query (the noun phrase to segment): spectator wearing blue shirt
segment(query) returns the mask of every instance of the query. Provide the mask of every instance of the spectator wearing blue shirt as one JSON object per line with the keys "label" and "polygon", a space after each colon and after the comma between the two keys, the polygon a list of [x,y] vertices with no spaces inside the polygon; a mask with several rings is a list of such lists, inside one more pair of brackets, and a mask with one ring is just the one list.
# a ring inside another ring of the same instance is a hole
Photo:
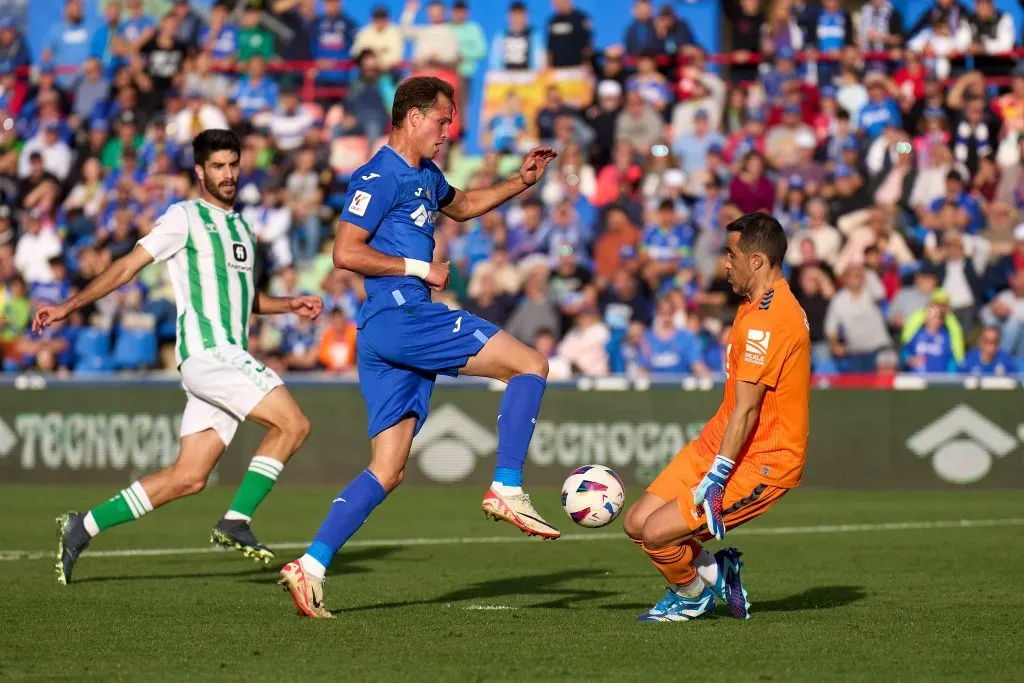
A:
{"label": "spectator wearing blue shirt", "polygon": [[664,111],[671,101],[672,95],[668,82],[663,74],[657,71],[654,53],[648,52],[638,58],[637,65],[637,72],[627,80],[626,86],[627,92],[637,92],[645,103],[659,113]]}
{"label": "spectator wearing blue shirt", "polygon": [[943,325],[941,317],[931,315],[926,323],[917,330],[903,349],[906,365],[912,372],[925,374],[948,373],[956,372],[958,365],[953,353],[949,330]]}
{"label": "spectator wearing blue shirt", "polygon": [[706,155],[709,149],[715,145],[720,147],[724,146],[724,140],[719,133],[711,129],[708,111],[701,109],[694,114],[692,132],[685,132],[676,139],[673,147],[673,151],[677,159],[681,161],[683,170],[688,174],[693,174],[706,169],[707,165]]}
{"label": "spectator wearing blue shirt", "polygon": [[521,104],[514,91],[510,91],[506,101],[505,110],[491,118],[487,125],[486,140],[486,148],[504,154],[514,153],[517,149],[520,140],[526,130],[526,120],[521,111]]}
{"label": "spectator wearing blue shirt", "polygon": [[635,0],[633,11],[633,20],[628,26],[625,33],[624,44],[626,54],[635,57],[648,53],[656,53],[661,47],[661,42],[656,32],[653,17],[653,8],[650,0]]}
{"label": "spectator wearing blue shirt", "polygon": [[318,364],[318,335],[316,327],[306,318],[297,318],[295,324],[285,329],[281,345],[281,350],[284,355],[289,370],[307,371],[315,369]]}
{"label": "spectator wearing blue shirt", "polygon": [[[842,9],[840,0],[824,0],[822,8],[814,25],[814,33],[811,37],[811,45],[827,57],[837,60],[845,47],[853,44],[853,23],[849,13]],[[817,82],[822,85],[831,83],[838,71],[837,67],[838,61],[822,61],[817,64],[818,77]]]}
{"label": "spectator wearing blue shirt", "polygon": [[677,328],[674,323],[672,306],[666,298],[658,302],[655,316],[651,328],[645,332],[639,347],[638,365],[648,373],[654,375],[707,374],[707,369],[704,363],[702,345],[698,337],[688,330]]}
{"label": "spectator wearing blue shirt", "polygon": [[540,239],[543,235],[544,209],[543,203],[538,198],[529,198],[522,203],[519,222],[509,226],[506,243],[510,259],[514,261],[519,261],[540,251]]}
{"label": "spectator wearing blue shirt", "polygon": [[199,31],[198,42],[199,48],[208,53],[214,60],[232,60],[238,52],[239,46],[239,30],[236,24],[228,20],[231,7],[225,2],[217,2],[211,9],[210,26],[205,26]]}
{"label": "spectator wearing blue shirt", "polygon": [[10,18],[0,18],[0,73],[5,73],[28,66],[31,61],[31,56],[25,41]]}
{"label": "spectator wearing blue shirt", "polygon": [[1001,349],[1000,331],[998,327],[985,327],[978,339],[978,345],[967,353],[963,363],[960,367],[960,372],[974,375],[989,376],[1005,376],[1018,373],[1022,367],[1020,361]]}
{"label": "spectator wearing blue shirt", "polygon": [[333,83],[343,82],[348,79],[346,71],[331,69],[330,60],[347,60],[351,58],[351,47],[355,39],[357,24],[351,17],[342,12],[341,0],[324,0],[324,14],[319,20],[316,26],[313,56],[320,63],[318,80]]}
{"label": "spectator wearing blue shirt", "polygon": [[922,227],[932,230],[955,228],[971,234],[979,233],[984,224],[984,216],[979,202],[971,195],[966,192],[964,181],[959,172],[954,169],[947,174],[945,195],[934,200],[920,216]]}
{"label": "spectator wearing blue shirt", "polygon": [[121,23],[118,34],[128,45],[129,52],[136,52],[156,34],[157,24],[154,18],[146,14],[143,7],[143,0],[125,0],[125,5],[129,18]]}
{"label": "spectator wearing blue shirt", "polygon": [[543,224],[536,239],[535,250],[542,253],[547,253],[553,266],[567,250],[579,260],[586,260],[586,246],[590,243],[592,235],[590,229],[581,222],[570,201],[564,200],[556,205],[551,214],[551,219]]}
{"label": "spectator wearing blue shirt", "polygon": [[119,0],[110,0],[104,8],[104,22],[93,31],[90,43],[90,56],[99,59],[108,78],[113,78],[118,68],[124,64],[123,53],[123,43],[118,36],[121,23],[121,13],[122,7]]}
{"label": "spectator wearing blue shirt", "polygon": [[[83,14],[81,0],[66,0],[63,20],[51,26],[45,42],[45,46],[41,53],[41,62],[45,65],[57,67],[70,66],[76,69],[90,55],[91,43],[90,30]],[[69,87],[74,77],[72,73],[58,75],[58,83],[63,87]]]}
{"label": "spectator wearing blue shirt", "polygon": [[860,110],[858,117],[858,127],[867,140],[872,140],[882,135],[885,129],[892,127],[898,128],[902,127],[902,120],[899,108],[894,98],[898,91],[888,78],[876,72],[865,77],[869,96],[869,100]]}
{"label": "spectator wearing blue shirt", "polygon": [[253,55],[250,59],[247,66],[247,75],[240,80],[236,87],[232,97],[233,100],[242,110],[247,119],[260,112],[273,110],[277,107],[279,98],[279,90],[277,85],[266,76],[266,62],[260,55]]}
{"label": "spectator wearing blue shirt", "polygon": [[644,273],[649,282],[659,283],[675,274],[683,261],[691,254],[694,235],[691,227],[678,221],[674,202],[670,199],[664,199],[659,205],[655,217],[655,224],[645,230],[639,246]]}

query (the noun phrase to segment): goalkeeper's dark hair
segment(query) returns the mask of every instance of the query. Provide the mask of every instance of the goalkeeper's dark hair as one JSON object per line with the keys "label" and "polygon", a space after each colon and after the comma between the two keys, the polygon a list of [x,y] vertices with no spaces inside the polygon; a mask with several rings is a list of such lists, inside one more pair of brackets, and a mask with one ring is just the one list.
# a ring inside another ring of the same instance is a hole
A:
{"label": "goalkeeper's dark hair", "polygon": [[234,152],[240,156],[241,150],[241,143],[237,134],[231,130],[221,129],[210,129],[201,133],[194,138],[192,143],[194,163],[203,167],[211,155],[216,152],[225,150]]}
{"label": "goalkeeper's dark hair", "polygon": [[437,104],[438,95],[443,95],[455,106],[454,90],[452,85],[441,79],[434,77],[413,77],[405,80],[397,87],[392,107],[392,124],[394,128],[399,128],[403,125],[408,112],[413,109],[418,109],[425,114],[432,110]]}
{"label": "goalkeeper's dark hair", "polygon": [[784,229],[776,218],[764,212],[747,213],[727,225],[727,232],[740,232],[739,247],[746,254],[761,252],[767,256],[770,266],[774,267],[782,264],[787,250],[787,240]]}

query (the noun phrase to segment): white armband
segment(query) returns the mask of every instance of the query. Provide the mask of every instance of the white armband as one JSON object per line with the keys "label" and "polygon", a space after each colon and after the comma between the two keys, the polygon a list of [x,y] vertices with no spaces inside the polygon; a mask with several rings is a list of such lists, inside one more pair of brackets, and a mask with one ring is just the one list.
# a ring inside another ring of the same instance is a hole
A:
{"label": "white armband", "polygon": [[405,258],[405,276],[414,276],[421,279],[426,279],[430,271],[430,263],[420,260]]}

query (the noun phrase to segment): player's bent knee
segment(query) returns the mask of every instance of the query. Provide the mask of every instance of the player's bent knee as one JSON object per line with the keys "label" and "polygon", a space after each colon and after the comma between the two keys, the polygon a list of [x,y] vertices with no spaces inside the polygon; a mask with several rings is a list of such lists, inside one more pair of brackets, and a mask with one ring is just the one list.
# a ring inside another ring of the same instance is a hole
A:
{"label": "player's bent knee", "polygon": [[634,540],[641,540],[645,518],[642,512],[636,505],[628,509],[624,518],[623,525],[623,530],[627,536]]}
{"label": "player's bent knee", "polygon": [[659,527],[657,523],[649,519],[644,522],[640,537],[645,548],[652,550],[658,550],[669,546],[672,540],[671,536],[667,534],[665,529]]}
{"label": "player's bent knee", "polygon": [[177,497],[184,497],[194,495],[204,490],[207,484],[208,474],[198,470],[192,469],[187,470],[176,470],[174,479]]}
{"label": "player's bent knee", "polygon": [[405,471],[404,467],[397,469],[382,467],[371,464],[370,471],[377,479],[386,493],[390,494],[393,491],[401,484],[404,479]]}

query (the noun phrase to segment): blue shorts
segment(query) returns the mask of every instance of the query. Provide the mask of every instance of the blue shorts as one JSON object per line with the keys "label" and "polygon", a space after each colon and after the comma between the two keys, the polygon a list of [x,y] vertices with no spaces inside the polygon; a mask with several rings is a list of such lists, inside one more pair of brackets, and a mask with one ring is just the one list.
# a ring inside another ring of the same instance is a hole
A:
{"label": "blue shorts", "polygon": [[456,376],[469,359],[479,353],[490,338],[500,330],[496,325],[464,311],[449,309],[445,304],[424,302],[408,304],[380,311],[364,323],[357,336],[357,356],[360,387],[368,411],[368,434],[371,439],[412,413],[417,415],[416,434],[420,430],[428,414],[430,399],[437,374]]}

